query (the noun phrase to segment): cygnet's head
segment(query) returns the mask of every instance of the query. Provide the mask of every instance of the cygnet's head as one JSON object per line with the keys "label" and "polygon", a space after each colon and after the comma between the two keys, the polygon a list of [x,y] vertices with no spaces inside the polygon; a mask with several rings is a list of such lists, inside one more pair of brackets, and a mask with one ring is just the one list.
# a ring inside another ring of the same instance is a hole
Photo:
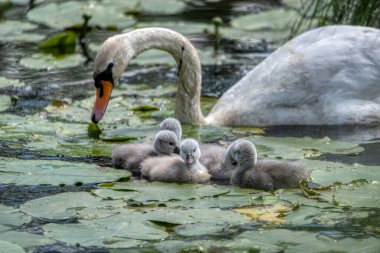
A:
{"label": "cygnet's head", "polygon": [[185,163],[190,165],[196,163],[200,157],[201,155],[201,153],[198,142],[194,139],[190,138],[183,140],[180,145],[180,154],[181,158],[185,161]]}
{"label": "cygnet's head", "polygon": [[177,136],[179,141],[182,137],[182,129],[181,124],[177,119],[173,118],[167,118],[163,120],[160,125],[161,130],[168,130],[174,132]]}
{"label": "cygnet's head", "polygon": [[238,139],[231,144],[229,146],[226,153],[225,160],[225,165],[228,167],[236,167],[240,165],[254,166],[257,162],[257,152],[255,147],[254,144],[247,140],[242,139]]}
{"label": "cygnet's head", "polygon": [[162,154],[169,155],[174,153],[179,155],[178,139],[176,135],[176,134],[171,131],[167,130],[161,130],[156,134],[154,142],[154,149],[157,154]]}

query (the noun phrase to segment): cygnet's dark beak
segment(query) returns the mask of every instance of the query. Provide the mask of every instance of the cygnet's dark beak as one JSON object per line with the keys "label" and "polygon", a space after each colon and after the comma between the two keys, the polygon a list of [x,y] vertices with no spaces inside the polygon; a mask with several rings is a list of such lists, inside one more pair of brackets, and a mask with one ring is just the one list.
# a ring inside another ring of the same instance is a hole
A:
{"label": "cygnet's dark beak", "polygon": [[195,161],[194,156],[190,155],[186,155],[185,162],[188,164],[193,164]]}
{"label": "cygnet's dark beak", "polygon": [[180,152],[180,148],[177,146],[176,146],[173,151],[175,153],[173,154],[178,154],[179,156]]}

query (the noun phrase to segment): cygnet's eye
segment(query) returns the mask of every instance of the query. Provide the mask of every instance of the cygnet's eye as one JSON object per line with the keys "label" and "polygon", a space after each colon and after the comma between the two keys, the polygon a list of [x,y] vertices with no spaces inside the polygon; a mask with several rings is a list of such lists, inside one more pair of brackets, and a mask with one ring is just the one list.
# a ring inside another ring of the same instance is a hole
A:
{"label": "cygnet's eye", "polygon": [[173,146],[174,145],[171,141],[169,144],[169,145]]}
{"label": "cygnet's eye", "polygon": [[235,162],[234,160],[232,163],[233,166],[236,166],[237,164],[236,160]]}
{"label": "cygnet's eye", "polygon": [[194,148],[193,152],[196,152],[196,148]]}

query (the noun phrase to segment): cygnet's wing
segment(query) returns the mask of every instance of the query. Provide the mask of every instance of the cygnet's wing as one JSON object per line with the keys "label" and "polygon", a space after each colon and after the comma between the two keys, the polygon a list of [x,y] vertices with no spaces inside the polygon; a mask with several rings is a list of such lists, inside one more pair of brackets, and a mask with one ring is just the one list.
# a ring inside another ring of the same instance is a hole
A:
{"label": "cygnet's wing", "polygon": [[299,181],[303,179],[308,179],[308,172],[306,168],[301,164],[297,162],[286,161],[276,160],[259,160],[254,168],[262,173],[266,173],[271,179],[273,181],[273,185],[274,189],[287,188],[293,188],[299,186]]}
{"label": "cygnet's wing", "polygon": [[187,169],[182,159],[178,156],[160,156],[158,157],[152,157],[147,159],[142,162],[141,167],[141,175],[151,181],[177,182],[186,182],[186,177]]}
{"label": "cygnet's wing", "polygon": [[152,145],[142,143],[140,144],[132,144],[122,145],[117,147],[113,150],[112,157],[112,162],[114,166],[120,168],[124,169],[129,170],[135,173],[139,173],[140,169],[140,165],[143,160],[151,156],[156,156]]}
{"label": "cygnet's wing", "polygon": [[226,153],[226,149],[223,147],[218,145],[212,144],[200,144],[201,154],[201,156],[199,160],[201,164],[205,166],[210,174],[211,174],[213,179],[218,179],[216,180],[229,179],[231,176],[231,172],[227,170],[224,170],[223,165],[224,158]]}

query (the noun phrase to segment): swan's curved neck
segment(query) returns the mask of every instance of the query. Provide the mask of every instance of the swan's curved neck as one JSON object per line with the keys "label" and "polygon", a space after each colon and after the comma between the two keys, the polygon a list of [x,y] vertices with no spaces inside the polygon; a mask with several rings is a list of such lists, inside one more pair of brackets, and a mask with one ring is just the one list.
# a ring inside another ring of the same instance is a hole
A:
{"label": "swan's curved neck", "polygon": [[[129,50],[121,54],[129,57],[129,61],[142,52],[153,48],[165,51],[173,56],[178,66],[178,88],[176,96],[176,104],[175,115],[177,119],[184,123],[199,124],[206,123],[200,107],[201,81],[201,67],[199,58],[195,49],[189,41],[185,37],[178,33],[164,28],[147,28],[143,29],[138,29],[126,34],[121,35],[125,41],[123,48],[119,48],[119,50]],[[124,70],[128,63],[129,62],[124,62]]]}

